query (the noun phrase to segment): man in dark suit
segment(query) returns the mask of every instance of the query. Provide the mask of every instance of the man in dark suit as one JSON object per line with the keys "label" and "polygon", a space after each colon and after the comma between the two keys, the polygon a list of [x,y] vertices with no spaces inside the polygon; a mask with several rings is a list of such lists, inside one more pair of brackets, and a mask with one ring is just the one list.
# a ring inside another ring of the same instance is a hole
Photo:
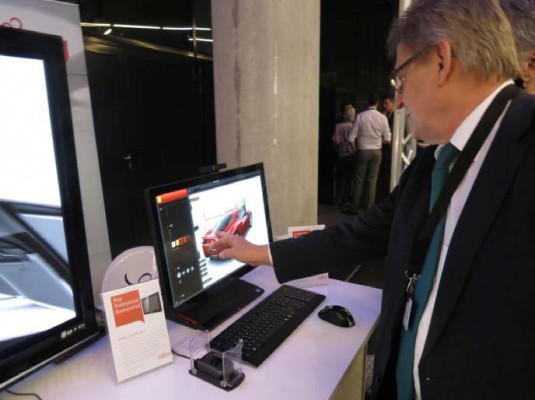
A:
{"label": "man in dark suit", "polygon": [[[413,135],[430,144],[404,173],[398,186],[387,199],[357,218],[301,237],[261,246],[251,244],[238,237],[222,237],[216,246],[229,246],[220,256],[233,257],[252,264],[271,264],[281,282],[360,263],[380,257],[386,257],[381,317],[377,333],[372,396],[378,399],[535,399],[535,97],[512,87],[512,80],[520,73],[510,26],[496,0],[415,0],[406,12],[393,26],[389,38],[389,49],[396,54],[396,67],[392,80],[397,92],[397,107],[405,107],[413,123]],[[427,247],[417,247],[423,224],[427,226],[429,210],[438,203],[445,204],[440,221],[432,225],[433,236]],[[436,201],[438,168],[446,151],[454,155],[453,165],[445,162],[446,188],[459,170],[463,179],[452,186],[450,196],[445,188]],[[420,265],[414,259],[423,248],[425,259]],[[419,296],[427,285],[428,291],[424,297]]]}

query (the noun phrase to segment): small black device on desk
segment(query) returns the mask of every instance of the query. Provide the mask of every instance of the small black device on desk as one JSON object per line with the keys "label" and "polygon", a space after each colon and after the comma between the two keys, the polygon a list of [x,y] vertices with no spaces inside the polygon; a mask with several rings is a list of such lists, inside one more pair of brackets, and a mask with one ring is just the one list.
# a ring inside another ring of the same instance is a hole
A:
{"label": "small black device on desk", "polygon": [[245,375],[240,369],[238,370],[234,368],[234,364],[232,360],[227,358],[216,352],[209,352],[203,357],[193,361],[195,368],[190,370],[190,374],[191,374],[201,379],[227,391],[232,390],[241,384],[245,377]]}
{"label": "small black device on desk", "polygon": [[325,298],[325,296],[307,290],[286,285],[282,285],[265,299],[237,320],[212,340],[210,344],[212,348],[222,351],[232,348],[238,343],[239,339],[243,339],[244,343],[242,354],[243,361],[255,366],[259,366],[313,311]]}
{"label": "small black device on desk", "polygon": [[351,327],[355,325],[354,319],[350,312],[344,307],[337,305],[327,305],[319,311],[318,315],[320,319],[324,320],[337,326],[344,327]]}

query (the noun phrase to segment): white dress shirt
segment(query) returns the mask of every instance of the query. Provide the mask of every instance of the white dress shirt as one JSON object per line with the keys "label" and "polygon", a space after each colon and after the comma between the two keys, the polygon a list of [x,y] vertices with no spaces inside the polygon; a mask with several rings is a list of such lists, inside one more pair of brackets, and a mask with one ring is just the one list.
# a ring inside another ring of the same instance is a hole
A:
{"label": "white dress shirt", "polygon": [[375,107],[370,107],[369,109],[358,114],[356,118],[352,129],[348,138],[351,142],[358,138],[357,143],[357,150],[374,150],[382,148],[382,141],[391,141],[391,134],[388,123],[387,117],[379,112]]}
{"label": "white dress shirt", "polygon": [[[489,134],[451,199],[447,212],[445,224],[445,228],[437,270],[432,289],[418,327],[415,345],[413,376],[415,387],[415,398],[421,400],[420,382],[418,372],[418,367],[423,351],[429,330],[441,277],[450,242],[459,218],[468,196],[495,136],[505,113],[509,106],[509,103]],[[450,141],[458,150],[462,151],[484,113],[496,96],[504,87],[514,83],[511,81],[507,81],[486,98],[457,128]],[[434,153],[436,158],[444,145],[440,145]]]}

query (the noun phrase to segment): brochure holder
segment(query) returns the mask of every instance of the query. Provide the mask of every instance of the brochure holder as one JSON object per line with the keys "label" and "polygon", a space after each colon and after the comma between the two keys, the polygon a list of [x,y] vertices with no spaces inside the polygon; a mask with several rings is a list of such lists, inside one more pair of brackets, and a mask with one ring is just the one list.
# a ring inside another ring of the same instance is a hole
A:
{"label": "brochure holder", "polygon": [[210,335],[208,331],[203,331],[189,340],[190,364],[190,374],[225,390],[229,391],[238,386],[243,380],[245,375],[242,371],[242,354],[243,342],[242,340],[232,349],[222,352],[210,348]]}

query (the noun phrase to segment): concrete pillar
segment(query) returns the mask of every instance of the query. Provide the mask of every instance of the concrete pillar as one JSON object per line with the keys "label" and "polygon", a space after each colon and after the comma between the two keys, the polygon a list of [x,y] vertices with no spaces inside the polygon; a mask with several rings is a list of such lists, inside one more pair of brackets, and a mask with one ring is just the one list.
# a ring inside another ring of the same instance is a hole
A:
{"label": "concrete pillar", "polygon": [[288,226],[310,224],[315,224],[317,220],[317,194],[319,94],[320,0],[211,0],[212,14],[217,149],[218,162],[226,162],[229,168],[263,162],[266,174],[273,233],[275,238],[285,234]]}
{"label": "concrete pillar", "polygon": [[[415,156],[415,148],[414,150],[414,154],[409,155],[404,161],[403,156],[405,153],[405,147],[411,139],[405,140],[407,120],[406,119],[406,109],[401,110],[396,110],[394,114],[394,128],[392,134],[392,155],[390,188],[391,192],[398,184],[402,173],[405,168]],[[411,4],[412,0],[399,0],[399,16],[403,15],[405,11]],[[414,140],[411,144],[415,146]]]}

